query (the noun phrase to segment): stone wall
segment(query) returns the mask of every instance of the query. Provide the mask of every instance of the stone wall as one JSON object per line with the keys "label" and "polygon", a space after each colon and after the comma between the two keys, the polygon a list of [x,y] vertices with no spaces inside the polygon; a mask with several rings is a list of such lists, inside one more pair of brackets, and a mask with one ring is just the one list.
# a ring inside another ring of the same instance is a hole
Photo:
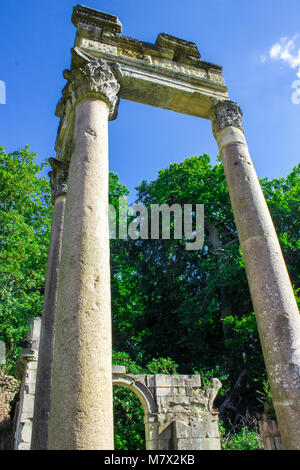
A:
{"label": "stone wall", "polygon": [[113,383],[126,386],[138,396],[143,404],[146,442],[146,449],[151,450],[220,450],[220,436],[218,428],[218,413],[212,406],[222,383],[217,379],[212,379],[210,387],[206,388],[202,386],[200,375],[127,375],[124,367],[113,368]]}
{"label": "stone wall", "polygon": [[270,420],[264,420],[259,423],[260,434],[262,438],[264,446],[264,450],[283,450],[283,447],[280,433],[277,421],[268,419]]}
{"label": "stone wall", "polygon": [[19,382],[13,377],[1,374],[0,371],[0,450],[8,450],[12,448],[12,435],[11,437],[12,429],[11,408],[11,404],[19,388]]}

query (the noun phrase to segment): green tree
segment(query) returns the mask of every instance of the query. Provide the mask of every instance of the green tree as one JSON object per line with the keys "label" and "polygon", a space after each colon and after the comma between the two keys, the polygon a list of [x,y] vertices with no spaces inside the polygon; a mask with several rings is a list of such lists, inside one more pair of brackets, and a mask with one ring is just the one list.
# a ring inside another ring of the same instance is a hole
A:
{"label": "green tree", "polygon": [[300,259],[300,164],[298,164],[286,178],[276,178],[269,180],[266,178],[262,179],[261,182],[278,236],[291,280],[296,290],[300,289],[300,277],[299,273]]}
{"label": "green tree", "polygon": [[[192,204],[201,203],[205,205],[205,242],[203,248],[197,251],[185,251],[185,240],[142,240],[122,242],[122,252],[118,251],[126,269],[121,268],[117,275],[120,282],[119,289],[113,296],[115,330],[121,332],[116,347],[131,354],[141,365],[161,357],[169,357],[178,364],[180,373],[190,373],[196,371],[206,378],[216,375],[223,381],[223,389],[218,400],[222,416],[235,424],[241,419],[246,409],[257,411],[260,405],[257,399],[257,391],[262,390],[266,374],[241,252],[231,207],[222,164],[211,165],[209,156],[191,157],[180,164],[173,164],[165,170],[161,170],[156,180],[149,182],[143,181],[138,188],[138,202],[145,204],[150,210],[151,204]],[[261,181],[274,221],[293,282],[297,286],[299,246],[299,166],[286,178]],[[114,300],[121,294],[118,306]]]}
{"label": "green tree", "polygon": [[42,308],[50,229],[52,211],[49,192],[49,184],[46,178],[39,175],[43,168],[35,163],[36,154],[30,152],[30,148],[26,147],[12,153],[6,153],[4,148],[0,146],[0,339],[4,341],[8,350],[7,367],[8,372],[12,372],[21,341],[25,339],[29,318],[40,315]]}

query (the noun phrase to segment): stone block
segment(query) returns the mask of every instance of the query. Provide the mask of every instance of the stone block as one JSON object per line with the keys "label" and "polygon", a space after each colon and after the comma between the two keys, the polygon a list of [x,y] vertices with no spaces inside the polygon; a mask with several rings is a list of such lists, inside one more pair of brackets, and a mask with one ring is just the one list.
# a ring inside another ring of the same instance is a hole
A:
{"label": "stone block", "polygon": [[31,420],[25,420],[27,421],[23,424],[21,426],[20,432],[21,442],[28,443],[30,444],[31,440],[32,427],[32,423]]}
{"label": "stone block", "polygon": [[189,381],[191,386],[194,387],[201,387],[202,383],[201,382],[201,376],[199,375],[190,375],[188,381]]}
{"label": "stone block", "polygon": [[34,403],[34,395],[27,394],[29,395],[25,395],[23,400],[22,413],[23,415],[23,412],[27,413],[31,413],[33,417]]}
{"label": "stone block", "polygon": [[163,374],[158,374],[154,376],[154,386],[157,387],[171,387],[173,384],[173,377],[175,376]]}
{"label": "stone block", "polygon": [[146,386],[149,386],[147,387],[152,388],[156,386],[156,381],[155,377],[157,376],[153,375],[146,375],[145,378],[145,382]]}
{"label": "stone block", "polygon": [[25,375],[25,380],[26,384],[31,384],[31,383],[35,384],[36,382],[36,375],[37,371],[36,367],[32,369],[28,367],[27,367]]}
{"label": "stone block", "polygon": [[178,396],[176,397],[171,397],[169,401],[170,405],[170,406],[179,405],[189,406],[190,405],[190,401],[189,397],[185,396]]}
{"label": "stone block", "polygon": [[32,395],[34,400],[35,391],[36,387],[36,383],[35,382],[31,382],[29,383],[25,383],[25,396],[27,396]]}
{"label": "stone block", "polygon": [[159,450],[159,441],[158,439],[148,440],[146,438],[146,450]]}
{"label": "stone block", "polygon": [[119,374],[126,374],[126,367],[124,366],[112,365],[112,373]]}
{"label": "stone block", "polygon": [[171,439],[172,437],[173,427],[173,423],[171,423],[167,422],[169,423],[164,423],[163,425],[159,427],[159,439],[165,440],[167,439]]}
{"label": "stone block", "polygon": [[170,387],[159,387],[155,388],[155,390],[157,399],[159,399],[159,397],[163,397],[172,396],[172,388]]}
{"label": "stone block", "polygon": [[189,424],[179,420],[177,420],[173,422],[173,429],[174,437],[177,439],[190,439],[192,436],[191,431],[191,427]]}
{"label": "stone block", "polygon": [[219,438],[219,432],[218,425],[218,421],[212,419],[210,415],[208,415],[203,418],[204,433],[204,437],[209,438]]}
{"label": "stone block", "polygon": [[221,450],[220,439],[218,438],[204,438],[203,441],[203,450]]}
{"label": "stone block", "polygon": [[172,447],[172,441],[169,439],[159,439],[158,443],[159,449],[160,450],[173,450]]}
{"label": "stone block", "polygon": [[204,429],[203,420],[199,419],[192,419],[190,423],[191,429],[191,433],[192,437],[196,438],[200,438],[204,437]]}
{"label": "stone block", "polygon": [[157,422],[156,423],[152,423],[149,422],[145,423],[145,436],[146,440],[154,440],[159,438],[159,432],[158,428],[159,426]]}
{"label": "stone block", "polygon": [[152,423],[154,424],[158,422],[158,416],[156,414],[152,415],[148,414],[144,416],[144,424],[148,423]]}
{"label": "stone block", "polygon": [[[183,412],[189,408],[190,404],[189,397],[179,396],[161,396],[157,398],[157,404],[159,408],[159,410],[163,410],[167,411],[169,409],[173,411],[171,412],[179,412],[177,411]],[[180,409],[178,408],[180,405]]]}
{"label": "stone block", "polygon": [[31,445],[30,442],[23,442],[19,443],[17,450],[26,451],[26,450],[30,450]]}
{"label": "stone block", "polygon": [[187,439],[178,439],[177,442],[177,449],[175,450],[204,450],[203,439],[191,438]]}

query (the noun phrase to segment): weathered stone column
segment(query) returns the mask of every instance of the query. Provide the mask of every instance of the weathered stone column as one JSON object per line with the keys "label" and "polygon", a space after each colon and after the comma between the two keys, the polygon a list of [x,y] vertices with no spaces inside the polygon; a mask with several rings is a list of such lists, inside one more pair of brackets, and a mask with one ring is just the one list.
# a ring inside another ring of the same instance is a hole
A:
{"label": "weathered stone column", "polygon": [[67,185],[67,164],[52,158],[51,157],[50,162],[53,171],[49,173],[51,183],[52,195],[52,200],[54,205],[48,261],[42,318],[36,382],[34,412],[32,434],[31,448],[34,450],[47,450],[48,426],[50,406],[50,394],[54,348],[55,326],[55,313],[57,296],[58,274],[61,252],[62,233],[66,195]]}
{"label": "weathered stone column", "polygon": [[218,144],[223,163],[236,225],[238,232],[256,318],[275,409],[282,438],[285,449],[300,449],[300,317],[287,271],[273,224],[252,162],[249,154],[242,127],[242,113],[238,105],[231,101],[220,101],[213,105],[211,115],[213,131]]}
{"label": "weathered stone column", "polygon": [[67,75],[69,82],[67,86],[69,95],[73,98],[75,113],[73,151],[69,167],[68,188],[63,231],[62,252],[59,277],[56,317],[56,327],[48,445],[48,449],[113,449],[112,377],[111,356],[110,272],[108,213],[108,119],[113,119],[118,101],[117,95],[119,86],[109,65],[104,60],[92,58],[75,49],[73,56],[71,71]]}

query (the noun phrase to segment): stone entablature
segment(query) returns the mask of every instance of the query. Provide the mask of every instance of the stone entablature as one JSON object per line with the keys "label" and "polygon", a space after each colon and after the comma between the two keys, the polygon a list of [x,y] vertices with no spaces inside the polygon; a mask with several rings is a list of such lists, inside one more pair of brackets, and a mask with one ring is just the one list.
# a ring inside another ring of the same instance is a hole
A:
{"label": "stone entablature", "polygon": [[[164,33],[159,34],[154,44],[137,40],[133,38],[121,35],[119,27],[120,23],[117,17],[112,16],[107,20],[107,15],[92,9],[79,6],[74,8],[73,23],[77,28],[75,46],[88,53],[114,63],[118,64],[117,77],[121,87],[119,95],[122,98],[162,108],[209,119],[210,104],[217,99],[227,99],[228,95],[222,74],[222,67],[202,60],[196,44]],[[112,18],[115,18],[116,31],[108,31],[112,24]]]}
{"label": "stone entablature", "polygon": [[[119,98],[191,115],[209,119],[211,106],[214,101],[228,99],[228,95],[222,74],[222,67],[202,60],[196,44],[161,32],[153,44],[122,35],[122,25],[116,16],[79,5],[74,8],[72,19],[77,31],[72,57],[71,71],[64,71],[64,76],[68,81],[56,110],[56,115],[61,118],[56,145],[58,159],[69,160],[72,152],[72,135],[75,103],[84,96],[96,94],[111,105],[110,119],[115,119]],[[100,84],[94,72],[102,67],[103,71]]]}

